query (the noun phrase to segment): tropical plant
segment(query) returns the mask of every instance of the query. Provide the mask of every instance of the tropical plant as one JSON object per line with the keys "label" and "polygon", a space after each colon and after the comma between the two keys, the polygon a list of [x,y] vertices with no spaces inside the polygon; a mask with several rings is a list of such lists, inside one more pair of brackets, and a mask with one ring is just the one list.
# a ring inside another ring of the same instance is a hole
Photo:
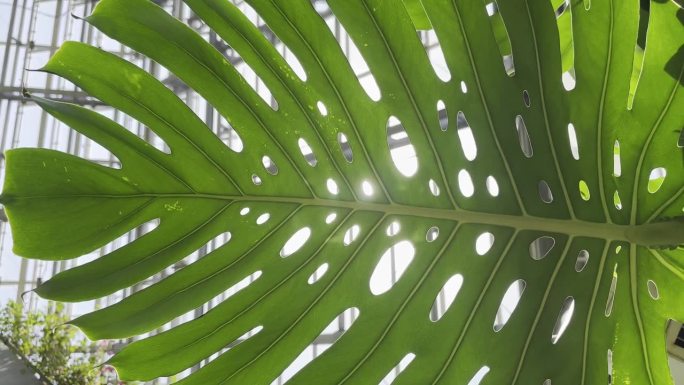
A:
{"label": "tropical plant", "polygon": [[[336,316],[351,308],[360,314],[351,328],[326,351],[291,378],[293,384],[376,384],[406,356],[396,384],[467,384],[477,371],[488,384],[671,384],[663,335],[667,319],[684,320],[684,220],[684,173],[681,149],[677,147],[684,107],[681,7],[669,0],[651,2],[643,63],[635,54],[639,23],[639,2],[602,0],[567,3],[519,0],[485,2],[453,0],[381,0],[328,0],[329,6],[360,50],[381,93],[373,99],[365,93],[336,40],[309,0],[247,1],[302,64],[306,77],[300,78],[261,33],[231,2],[216,0],[185,0],[195,13],[238,53],[267,86],[277,103],[266,104],[222,54],[191,29],[148,0],[102,0],[87,21],[106,34],[163,65],[204,98],[229,122],[243,145],[227,147],[176,95],[144,70],[112,54],[77,42],[67,42],[41,70],[60,76],[149,127],[170,147],[170,154],[158,150],[114,122],[93,111],[62,102],[33,98],[44,110],[111,151],[122,162],[122,169],[107,168],[61,152],[42,149],[18,149],[7,152],[7,174],[2,199],[12,226],[15,253],[30,258],[60,260],[78,257],[151,220],[160,219],[157,229],[99,259],[58,274],[35,290],[42,297],[62,301],[87,301],[132,286],[180,260],[221,233],[231,232],[231,241],[201,259],[116,304],[70,321],[93,339],[122,338],[145,333],[198,306],[255,272],[262,274],[253,283],[201,317],[127,346],[109,361],[124,379],[150,379],[180,372],[228,346],[247,332],[252,334],[183,380],[183,384],[270,384]],[[438,37],[450,77],[445,81],[437,76],[415,31],[430,26]],[[368,284],[380,275],[388,250],[396,250],[397,283]],[[452,305],[432,306],[444,285],[461,286]],[[521,295],[512,314],[499,311],[503,296],[515,297]],[[402,162],[388,146],[388,139],[416,158]]]}
{"label": "tropical plant", "polygon": [[25,309],[23,305],[15,302],[9,302],[0,312],[0,339],[18,354],[24,357],[45,382],[50,384],[89,385],[123,384],[116,381],[114,376],[110,375],[105,367],[101,371],[92,368],[105,357],[105,351],[102,346],[97,346],[82,337],[78,338],[76,328],[64,325],[69,319],[65,313],[62,305],[58,304],[49,312],[34,311]]}

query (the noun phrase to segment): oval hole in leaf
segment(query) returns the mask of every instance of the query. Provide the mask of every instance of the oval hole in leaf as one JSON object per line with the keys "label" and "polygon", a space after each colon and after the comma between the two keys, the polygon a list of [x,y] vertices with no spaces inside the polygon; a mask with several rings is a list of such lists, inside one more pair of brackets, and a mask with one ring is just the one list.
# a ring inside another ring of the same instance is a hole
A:
{"label": "oval hole in leaf", "polygon": [[531,102],[529,94],[527,90],[523,90],[523,101],[525,105],[525,106],[529,108],[531,106]]}
{"label": "oval hole in leaf", "polygon": [[310,227],[304,227],[295,232],[286,242],[280,251],[280,256],[284,258],[289,256],[301,249],[306,242],[310,238],[311,232]]}
{"label": "oval hole in leaf", "polygon": [[397,243],[384,252],[374,270],[371,276],[369,284],[371,293],[377,296],[389,291],[399,280],[414,258],[415,252],[415,248],[411,242],[405,240]]}
{"label": "oval hole in leaf", "polygon": [[[112,252],[130,243],[134,240],[139,238],[146,234],[150,233],[158,227],[160,223],[160,219],[155,218],[144,223],[130,230],[124,234],[109,242],[101,247],[100,249],[103,253],[106,252]],[[230,232],[226,233],[230,235]]]}
{"label": "oval hole in leaf", "polygon": [[127,239],[139,238],[146,234],[150,233],[154,230],[160,225],[161,221],[159,218],[155,218],[144,223],[138,226],[134,229],[128,232],[131,236]]}
{"label": "oval hole in leaf", "polygon": [[651,170],[649,177],[647,189],[649,193],[654,193],[658,191],[661,187],[666,177],[667,173],[666,169],[662,167],[658,167]]}
{"label": "oval hole in leaf", "polygon": [[519,143],[522,151],[525,157],[530,158],[533,156],[533,150],[530,138],[524,121],[521,115],[517,115],[515,119],[515,124],[518,135]]}
{"label": "oval hole in leaf", "polygon": [[331,194],[336,195],[339,193],[339,189],[337,184],[333,179],[329,178],[326,182],[326,186],[328,190]]}
{"label": "oval hole in leaf", "polygon": [[472,130],[468,123],[466,118],[463,112],[459,111],[457,115],[457,130],[462,150],[464,155],[467,160],[472,161],[476,158],[477,154],[477,146],[473,134]]}
{"label": "oval hole in leaf", "polygon": [[442,100],[438,100],[437,105],[438,118],[440,126],[441,131],[447,131],[448,127],[448,116],[444,102]]}
{"label": "oval hole in leaf", "polygon": [[575,301],[573,297],[570,296],[565,299],[563,303],[552,332],[552,344],[556,344],[562,336],[565,331],[569,325],[573,315],[575,306]]}
{"label": "oval hole in leaf", "polygon": [[436,182],[432,179],[430,179],[428,183],[428,186],[430,191],[433,196],[438,196],[440,195],[440,191],[439,187]]}
{"label": "oval hole in leaf", "polygon": [[426,31],[424,36],[427,41],[422,42],[425,47],[431,64],[436,74],[441,81],[448,82],[451,78],[451,74],[446,62],[438,37],[433,29]]}
{"label": "oval hole in leaf", "polygon": [[604,316],[608,317],[611,315],[614,303],[615,292],[616,290],[618,277],[617,270],[618,265],[615,264],[613,273],[611,283],[608,294]]}
{"label": "oval hole in leaf", "polygon": [[647,282],[647,286],[650,297],[655,300],[659,299],[659,290],[656,283],[652,280],[649,279]]}
{"label": "oval hole in leaf", "polygon": [[505,55],[502,57],[504,65],[504,68],[508,76],[511,77],[515,75],[515,69],[514,58],[512,54],[508,54],[510,55]]}
{"label": "oval hole in leaf", "polygon": [[560,18],[570,6],[567,0],[565,0],[556,8],[555,12],[556,18]]}
{"label": "oval hole in leaf", "polygon": [[463,94],[466,94],[468,91],[467,84],[463,81],[460,82],[460,87]]}
{"label": "oval hole in leaf", "polygon": [[[245,80],[245,84],[248,84],[261,99],[274,111],[278,111],[279,107],[279,104],[266,84],[247,63],[245,60],[240,60],[236,63],[240,63],[235,67]],[[230,52],[236,59],[240,59],[238,52],[234,50]]]}
{"label": "oval hole in leaf", "polygon": [[296,56],[288,47],[283,44],[283,52],[278,51],[283,57],[290,66],[292,70],[297,76],[301,81],[306,82],[307,80],[307,75],[301,63]]}
{"label": "oval hole in leaf", "polygon": [[432,322],[436,322],[440,320],[448,310],[453,303],[461,288],[463,283],[463,276],[460,274],[456,274],[449,278],[438,293],[432,306],[429,317]]}
{"label": "oval hole in leaf", "polygon": [[253,173],[251,179],[254,185],[258,186],[262,184],[262,180],[261,179],[258,175],[254,174]]}
{"label": "oval hole in leaf", "polygon": [[486,178],[486,187],[489,194],[493,197],[497,197],[499,194],[499,187],[497,182],[494,176],[491,175]]}
{"label": "oval hole in leaf", "polygon": [[359,225],[354,225],[348,229],[345,233],[343,237],[343,244],[346,246],[350,245],[357,238],[360,233],[360,229]]}
{"label": "oval hole in leaf", "polygon": [[581,199],[585,201],[588,201],[591,197],[588,185],[587,184],[584,180],[580,180],[578,186],[578,187],[580,194]]}
{"label": "oval hole in leaf", "polygon": [[330,213],[325,219],[326,224],[331,224],[336,219],[337,215],[336,213]]}
{"label": "oval hole in leaf", "polygon": [[467,198],[471,197],[474,193],[474,186],[470,175],[468,171],[463,169],[458,172],[458,183],[459,189],[462,195]]}
{"label": "oval hole in leaf", "polygon": [[478,370],[468,383],[467,385],[480,385],[485,376],[489,373],[490,369],[488,366],[483,366]]}
{"label": "oval hole in leaf", "polygon": [[542,236],[530,243],[529,250],[530,256],[535,260],[540,260],[546,257],[554,246],[555,244],[555,238],[548,236]]}
{"label": "oval hole in leaf", "polygon": [[250,212],[250,208],[249,207],[245,207],[241,209],[239,213],[241,216],[245,216],[246,215]]}
{"label": "oval hole in leaf", "polygon": [[378,385],[392,384],[397,377],[402,373],[415,358],[415,353],[408,353],[401,359],[399,363],[392,368],[387,374],[379,383]]}
{"label": "oval hole in leaf", "polygon": [[493,328],[495,332],[499,332],[507,323],[518,305],[526,286],[526,282],[522,279],[518,279],[511,284],[506,291],[503,297],[494,320]]}
{"label": "oval hole in leaf", "polygon": [[504,20],[501,14],[500,14],[496,0],[493,0],[485,5],[486,12],[490,20],[490,24],[494,37],[494,39],[499,49],[499,51],[503,60],[504,68],[508,76],[511,77],[515,75],[515,69],[510,40]]}
{"label": "oval hole in leaf", "polygon": [[590,255],[588,251],[586,250],[580,250],[577,257],[575,267],[575,271],[577,272],[581,272],[586,266],[588,262]]}
{"label": "oval hole in leaf", "polygon": [[328,111],[326,106],[322,101],[318,101],[316,106],[319,112],[322,116],[326,116],[328,115]]}
{"label": "oval hole in leaf", "polygon": [[256,223],[259,225],[266,223],[270,218],[270,214],[269,213],[265,213],[263,214],[262,214],[257,218]]}
{"label": "oval hole in leaf", "polygon": [[545,180],[541,180],[538,185],[538,191],[540,199],[545,203],[549,203],[553,202],[553,195],[551,190],[548,184]]}
{"label": "oval hole in leaf", "polygon": [[323,276],[327,271],[329,266],[328,263],[324,263],[315,270],[308,279],[307,281],[310,285],[315,283],[323,277]]}
{"label": "oval hole in leaf", "polygon": [[345,134],[340,132],[337,136],[337,139],[343,155],[347,162],[351,163],[353,160],[353,153],[351,147]]}
{"label": "oval hole in leaf", "polygon": [[622,205],[620,197],[618,192],[617,189],[614,193],[613,200],[614,205],[617,210],[622,210]]}
{"label": "oval hole in leaf", "polygon": [[262,271],[259,270],[247,276],[232,286],[220,293],[216,295],[211,299],[206,302],[201,306],[211,307],[215,307],[219,303],[224,302],[228,299],[236,295],[254,283],[258,279],[262,276]]}
{"label": "oval hole in leaf", "polygon": [[[235,66],[244,78],[245,82],[251,86],[268,104],[271,99],[271,93],[262,79],[258,77],[251,67],[247,63],[239,54],[236,50],[230,50],[230,56],[235,58]],[[262,36],[274,46],[281,42],[277,35],[271,30],[269,26],[258,17],[258,13],[248,3],[241,3],[239,9],[250,23],[261,32]],[[277,104],[273,108],[277,111]],[[230,47],[224,42],[224,46]],[[227,52],[222,52],[225,56]]]}
{"label": "oval hole in leaf", "polygon": [[[203,247],[207,250],[215,250],[221,247],[229,242],[232,238],[232,233],[228,231],[218,235],[211,240],[206,243]],[[200,248],[196,251],[199,252]]]}
{"label": "oval hole in leaf", "polygon": [[266,156],[262,156],[262,163],[265,169],[269,174],[274,175],[278,174],[278,169],[274,162],[272,161],[270,157]]}
{"label": "oval hole in leaf", "polygon": [[[360,52],[354,41],[349,36],[342,23],[337,21],[335,16],[331,11],[331,15],[325,18],[334,21],[325,23],[328,27],[333,35],[337,37],[338,43],[348,62],[362,87],[369,98],[376,102],[381,99],[381,92],[375,79],[367,64],[365,59]],[[313,4],[325,4],[325,1],[318,1]],[[325,11],[329,11],[330,7],[326,5]]]}
{"label": "oval hole in leaf", "polygon": [[364,194],[365,195],[369,197],[373,195],[374,191],[372,184],[367,180],[364,180],[362,183],[362,190]]}
{"label": "oval hole in leaf", "polygon": [[613,369],[613,353],[611,349],[607,349],[607,359],[608,379],[608,385],[612,385],[613,383],[613,374],[614,376]]}
{"label": "oval hole in leaf", "polygon": [[428,242],[432,242],[438,238],[439,234],[439,228],[435,226],[433,226],[427,231],[426,235],[426,239]]}
{"label": "oval hole in leaf", "polygon": [[[141,132],[134,132],[137,136],[157,150],[165,154],[172,154],[172,151],[169,145],[151,128],[147,128]],[[101,157],[106,160],[109,156],[113,156],[112,160],[116,159],[118,169],[122,168],[120,160],[105,148],[101,146],[98,142],[93,141],[86,137],[84,141],[79,145],[86,149],[90,145],[90,152],[98,148],[108,153],[108,156]]]}
{"label": "oval hole in leaf", "polygon": [[238,134],[230,124],[224,117],[219,115],[220,116],[217,136],[219,137],[224,144],[234,152],[239,153],[243,150],[244,146],[242,140]]}
{"label": "oval hole in leaf", "polygon": [[574,89],[576,85],[576,81],[575,72],[574,68],[572,68],[567,71],[563,72],[561,79],[562,81],[563,86],[566,91],[570,91]]}
{"label": "oval hole in leaf", "polygon": [[578,142],[574,125],[570,122],[567,127],[569,142],[569,144],[572,156],[575,160],[579,160],[580,159]]}
{"label": "oval hole in leaf", "polygon": [[398,221],[394,221],[387,227],[386,232],[387,236],[394,236],[398,234],[400,229],[400,225]]}
{"label": "oval hole in leaf", "polygon": [[475,249],[478,255],[483,255],[487,253],[492,247],[494,243],[495,238],[493,234],[489,232],[484,232],[477,237],[475,244]]}
{"label": "oval hole in leaf", "polygon": [[262,331],[264,326],[260,325],[259,325],[248,331],[233,341],[229,346],[234,347],[242,343],[251,338]]}
{"label": "oval hole in leaf", "polygon": [[394,164],[398,171],[403,175],[407,177],[413,176],[418,171],[418,161],[416,155],[415,149],[411,143],[407,133],[397,118],[392,115],[387,122],[387,139],[391,157]]}
{"label": "oval hole in leaf", "polygon": [[303,138],[299,138],[298,141],[298,145],[301,153],[309,165],[313,167],[317,165],[317,160],[311,148],[308,144]]}
{"label": "oval hole in leaf", "polygon": [[[283,370],[276,380],[270,385],[285,384],[300,371],[311,362],[332,346],[352,327],[361,313],[357,307],[347,309],[333,318],[332,320],[323,330],[290,364],[287,368]],[[328,342],[322,345],[319,341],[324,338]]]}
{"label": "oval hole in leaf", "polygon": [[613,162],[614,160],[613,168],[613,176],[617,177],[621,176],[621,165],[620,148],[620,144],[618,140],[616,140],[614,144],[613,151]]}

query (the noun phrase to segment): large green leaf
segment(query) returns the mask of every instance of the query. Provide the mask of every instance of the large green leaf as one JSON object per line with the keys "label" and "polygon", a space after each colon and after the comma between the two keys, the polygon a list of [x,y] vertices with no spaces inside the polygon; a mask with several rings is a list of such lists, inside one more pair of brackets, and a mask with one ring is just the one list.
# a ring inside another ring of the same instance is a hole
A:
{"label": "large green leaf", "polygon": [[[269,384],[341,313],[354,307],[360,314],[354,325],[325,352],[291,378],[293,384],[376,384],[409,352],[415,357],[394,384],[466,384],[484,366],[486,384],[605,384],[609,373],[616,384],[671,384],[663,338],[667,319],[684,320],[684,164],[677,144],[684,121],[684,101],[681,9],[670,0],[651,3],[643,63],[634,59],[640,12],[638,1],[599,0],[571,3],[572,18],[555,19],[556,1],[507,0],[496,3],[454,0],[407,1],[413,20],[400,0],[328,0],[332,10],[361,51],[382,93],[379,102],[367,97],[336,40],[308,0],[255,0],[249,2],[303,65],[307,81],[301,81],[265,37],[235,6],[224,0],[187,0],[188,5],[247,62],[273,94],[278,108],[267,105],[218,51],[187,27],[147,0],[102,0],[87,21],[105,33],[164,66],[206,99],[233,126],[245,146],[239,153],[228,148],[171,90],[141,69],[105,51],[75,42],[66,43],[42,70],[61,76],[152,129],[171,149],[167,155],[96,112],[65,103],[34,98],[43,109],[112,152],[122,163],[122,169],[107,168],[54,150],[20,149],[7,152],[7,174],[2,198],[12,225],[15,253],[30,258],[60,260],[78,257],[153,219],[161,219],[157,229],[98,259],[59,274],[35,289],[43,298],[81,302],[133,286],[189,255],[219,234],[231,232],[231,241],[192,264],[113,305],[71,321],[92,338],[122,338],[146,333],[197,307],[257,271],[261,274],[252,284],[197,319],[129,345],[110,360],[123,379],[148,379],[177,373],[229,346],[233,346],[184,380],[183,384]],[[395,245],[397,254],[415,251],[413,261],[390,289],[376,296],[368,283],[384,253]],[[417,155],[417,172],[407,177],[395,167],[388,147],[387,122],[404,129]],[[439,40],[452,79],[444,83],[436,75],[415,30],[427,26],[426,15]],[[430,320],[431,307],[444,284],[458,273],[463,283],[453,304],[438,321]],[[507,288],[524,288],[518,305],[505,325],[492,326]],[[467,119],[477,146],[461,151],[458,130]],[[564,303],[575,307],[564,334],[556,330]],[[634,62],[642,67],[631,108],[627,109]],[[566,92],[560,73],[573,69],[577,87]],[[294,234],[307,241],[292,254],[282,248]],[[485,232],[495,241],[489,251],[476,249],[476,240]],[[441,128],[437,105],[445,105],[449,125]],[[325,263],[328,270],[312,284],[306,280]],[[230,343],[259,326],[258,333],[236,346]],[[306,141],[314,155],[303,156],[300,138]]]}

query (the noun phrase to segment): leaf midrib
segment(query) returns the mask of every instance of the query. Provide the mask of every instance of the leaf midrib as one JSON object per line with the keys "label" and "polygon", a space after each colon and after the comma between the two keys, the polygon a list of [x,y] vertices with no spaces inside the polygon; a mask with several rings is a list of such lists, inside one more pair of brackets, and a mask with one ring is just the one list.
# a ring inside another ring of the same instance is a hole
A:
{"label": "leaf midrib", "polygon": [[[592,222],[575,219],[563,219],[539,217],[528,215],[514,215],[473,211],[462,209],[445,209],[397,204],[388,204],[358,201],[346,201],[316,198],[285,197],[279,196],[227,195],[204,193],[138,193],[136,194],[81,194],[14,196],[10,195],[0,196],[0,201],[5,202],[17,200],[81,198],[119,199],[148,198],[171,199],[198,199],[223,200],[241,202],[262,202],[295,204],[307,206],[319,206],[343,208],[361,211],[373,211],[380,212],[390,215],[423,217],[450,220],[466,223],[481,224],[525,230],[564,234],[577,237],[602,238],[611,241],[623,241],[643,245],[644,235],[667,222],[661,222],[638,225],[624,225],[609,223]],[[684,241],[677,239],[673,243]]]}

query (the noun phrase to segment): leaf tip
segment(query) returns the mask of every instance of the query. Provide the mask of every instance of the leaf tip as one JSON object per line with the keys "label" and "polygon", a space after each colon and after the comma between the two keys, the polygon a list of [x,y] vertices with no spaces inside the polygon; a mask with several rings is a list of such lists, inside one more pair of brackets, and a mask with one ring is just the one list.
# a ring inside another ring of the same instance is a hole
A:
{"label": "leaf tip", "polygon": [[78,20],[82,20],[87,21],[87,17],[82,17],[78,15],[74,14],[76,13],[71,12],[70,15],[72,17]]}
{"label": "leaf tip", "polygon": [[[32,68],[25,67],[24,70],[28,72],[42,72],[44,71],[44,67]],[[25,97],[31,97],[31,95],[27,88],[22,88],[22,95]]]}
{"label": "leaf tip", "polygon": [[86,336],[92,340],[91,336],[84,330],[80,326],[78,321],[80,317],[79,317],[72,319],[65,322],[65,325],[68,325],[76,327],[82,330]]}
{"label": "leaf tip", "polygon": [[26,304],[25,296],[28,294],[33,293],[34,291],[34,289],[30,289],[32,290],[28,290],[21,293],[20,297],[23,304]]}

